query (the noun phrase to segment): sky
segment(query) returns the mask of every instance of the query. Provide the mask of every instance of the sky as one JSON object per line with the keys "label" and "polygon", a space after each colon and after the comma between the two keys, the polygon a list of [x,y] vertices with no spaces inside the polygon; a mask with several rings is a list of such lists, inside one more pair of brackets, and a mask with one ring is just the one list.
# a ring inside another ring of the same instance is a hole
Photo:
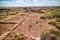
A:
{"label": "sky", "polygon": [[23,7],[36,6],[60,6],[60,0],[0,0],[0,7]]}

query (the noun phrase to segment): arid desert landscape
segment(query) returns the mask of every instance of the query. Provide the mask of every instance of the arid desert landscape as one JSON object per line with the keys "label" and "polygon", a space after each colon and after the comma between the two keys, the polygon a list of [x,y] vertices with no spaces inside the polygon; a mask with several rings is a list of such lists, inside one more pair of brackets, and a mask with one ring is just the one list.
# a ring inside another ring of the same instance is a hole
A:
{"label": "arid desert landscape", "polygon": [[19,7],[15,8],[11,7],[13,8],[0,8],[0,40],[60,40],[60,7],[27,7],[17,8]]}

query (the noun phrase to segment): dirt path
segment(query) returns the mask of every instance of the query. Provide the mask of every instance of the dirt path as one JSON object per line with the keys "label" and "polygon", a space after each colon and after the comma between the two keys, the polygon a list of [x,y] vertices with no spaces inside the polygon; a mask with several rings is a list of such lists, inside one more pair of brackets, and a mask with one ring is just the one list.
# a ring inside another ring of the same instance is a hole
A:
{"label": "dirt path", "polygon": [[[23,24],[18,26],[14,31],[15,32],[23,32],[25,34],[23,35],[28,35],[28,36],[27,40],[31,40],[30,37],[31,36],[35,37],[39,37],[42,30],[48,29],[52,29],[54,28],[50,25],[48,25],[47,20],[41,19],[40,18],[40,14],[39,13],[35,13],[31,12],[27,19],[23,22]],[[23,13],[21,14],[16,16],[10,19],[6,20],[7,21],[16,21],[16,22],[20,21],[23,17],[27,15],[29,13]],[[9,36],[4,40],[11,40],[7,38],[9,38]],[[11,26],[10,24],[9,26]],[[2,25],[3,25],[3,24],[2,23]],[[8,26],[8,28],[9,28],[9,27]]]}
{"label": "dirt path", "polygon": [[[2,40],[6,38],[11,32],[15,30],[15,28],[16,28],[24,22],[22,21],[26,21],[25,20],[29,15],[31,13],[26,14],[28,15],[24,15],[25,16],[18,21],[18,20],[17,21],[18,23],[11,28],[10,31],[8,31],[4,33],[0,36],[0,40]],[[20,16],[18,14],[17,17],[18,18],[18,15],[19,17],[20,19]],[[23,14],[22,12],[22,15],[20,14],[22,17],[23,15]],[[15,18],[16,18],[16,16],[14,17]],[[12,21],[14,21],[13,19]],[[24,12],[24,14],[25,14],[25,13]],[[15,21],[16,21],[17,20],[15,20]],[[11,26],[11,25],[10,24],[10,26]]]}
{"label": "dirt path", "polygon": [[[17,28],[16,28],[14,32],[22,32],[26,35],[35,37],[39,37],[42,30],[48,29],[52,29],[53,27],[50,25],[48,25],[47,20],[41,19],[40,18],[40,14],[38,13],[31,13],[28,17],[24,23],[24,24],[21,25]],[[32,27],[29,27],[30,26]],[[28,39],[27,38],[27,40],[28,40]],[[30,40],[30,39],[29,38],[29,40]]]}

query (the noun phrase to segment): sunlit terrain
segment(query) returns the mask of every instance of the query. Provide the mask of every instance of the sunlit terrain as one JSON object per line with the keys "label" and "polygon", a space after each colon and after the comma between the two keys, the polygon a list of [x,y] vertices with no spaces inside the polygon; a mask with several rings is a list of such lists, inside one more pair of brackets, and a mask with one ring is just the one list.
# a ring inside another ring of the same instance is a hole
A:
{"label": "sunlit terrain", "polygon": [[60,7],[14,7],[16,8],[13,7],[11,8],[0,8],[0,40],[60,40]]}

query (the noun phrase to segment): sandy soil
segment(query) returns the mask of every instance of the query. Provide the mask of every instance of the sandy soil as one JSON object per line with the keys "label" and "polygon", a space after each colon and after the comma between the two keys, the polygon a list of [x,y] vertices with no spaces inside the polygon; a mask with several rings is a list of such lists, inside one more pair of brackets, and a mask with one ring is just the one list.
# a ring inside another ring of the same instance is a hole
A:
{"label": "sandy soil", "polygon": [[[44,19],[40,19],[40,16],[41,14],[40,13],[34,13],[34,12],[31,12],[30,15],[27,17],[27,19],[24,21],[22,25],[20,25],[14,30],[14,32],[23,32],[24,33],[24,35],[28,35],[28,37],[27,40],[32,40],[30,39],[30,36],[39,37],[40,36],[41,31],[45,30],[45,29],[53,29],[53,26],[50,25],[47,23],[47,20],[44,20]],[[15,21],[18,22],[20,19],[22,19],[23,17],[26,16],[26,14],[28,14],[28,13],[22,13],[22,14],[16,16],[10,19],[4,21]],[[2,25],[2,27],[6,26],[7,28],[9,28],[9,26],[12,28],[11,26],[15,25],[15,24],[0,24],[0,27]],[[2,31],[1,31],[3,34],[4,32],[9,31],[5,29],[3,30],[2,28]],[[5,40],[10,40],[8,39],[9,38],[9,36]],[[31,27],[29,27],[30,25]],[[1,29],[0,29],[1,30]],[[4,30],[5,30],[5,31]]]}

